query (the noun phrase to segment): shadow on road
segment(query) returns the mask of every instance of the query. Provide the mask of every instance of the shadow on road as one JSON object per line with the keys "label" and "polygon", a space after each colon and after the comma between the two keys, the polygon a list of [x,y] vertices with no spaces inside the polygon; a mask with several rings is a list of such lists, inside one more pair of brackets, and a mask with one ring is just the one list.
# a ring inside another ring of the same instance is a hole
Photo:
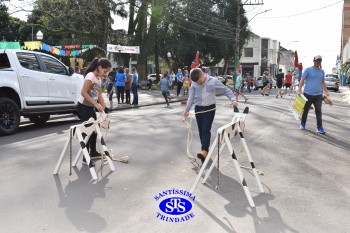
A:
{"label": "shadow on road", "polygon": [[97,182],[92,182],[91,177],[88,169],[82,169],[74,168],[75,173],[78,177],[76,180],[70,181],[65,188],[63,187],[59,176],[54,174],[54,178],[59,198],[58,208],[65,208],[66,215],[69,221],[75,226],[78,231],[91,232],[93,233],[98,232],[102,232],[106,228],[107,224],[104,218],[99,215],[95,213],[90,211],[94,201],[98,198],[105,198],[106,194],[105,192],[108,187],[106,187],[109,181],[108,176],[113,172],[110,172]]}

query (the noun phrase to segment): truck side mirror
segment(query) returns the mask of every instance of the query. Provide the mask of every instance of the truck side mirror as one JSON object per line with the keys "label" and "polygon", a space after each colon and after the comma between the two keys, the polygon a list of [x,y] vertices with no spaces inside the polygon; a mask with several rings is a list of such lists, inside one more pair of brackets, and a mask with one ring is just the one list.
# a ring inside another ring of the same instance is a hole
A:
{"label": "truck side mirror", "polygon": [[75,69],[71,67],[69,67],[69,76],[71,76],[75,73]]}

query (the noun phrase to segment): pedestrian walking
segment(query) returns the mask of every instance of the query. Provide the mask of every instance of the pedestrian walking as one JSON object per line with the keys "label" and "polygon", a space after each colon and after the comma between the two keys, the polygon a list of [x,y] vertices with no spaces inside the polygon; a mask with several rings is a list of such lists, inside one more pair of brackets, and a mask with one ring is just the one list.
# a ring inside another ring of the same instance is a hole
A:
{"label": "pedestrian walking", "polygon": [[135,67],[133,67],[132,70],[132,79],[133,77],[132,86],[133,100],[132,104],[133,106],[137,106],[138,104],[138,75],[137,71]]}
{"label": "pedestrian walking", "polygon": [[[124,104],[124,94],[125,88],[126,76],[124,72],[124,68],[122,67],[120,67],[117,74],[116,75],[116,88],[118,93],[117,94],[118,104]],[[121,98],[121,103],[120,101]]]}
{"label": "pedestrian walking", "polygon": [[253,85],[252,79],[251,75],[250,77],[249,75],[247,78],[247,87],[248,93],[251,93],[251,87],[253,86],[252,83]]}
{"label": "pedestrian walking", "polygon": [[125,89],[126,99],[125,103],[128,104],[130,104],[130,94],[132,83],[132,74],[131,76],[130,72],[128,68],[125,68],[126,79],[125,84]]}
{"label": "pedestrian walking", "polygon": [[171,71],[168,75],[168,80],[170,85],[169,90],[173,90],[174,83],[175,75],[173,71]]}
{"label": "pedestrian walking", "polygon": [[350,87],[350,74],[349,74],[346,81],[347,85],[347,88],[349,91]]}
{"label": "pedestrian walking", "polygon": [[192,80],[192,84],[189,90],[189,95],[184,113],[184,117],[188,116],[192,105],[195,104],[195,115],[197,122],[201,144],[201,152],[198,153],[197,156],[203,163],[209,151],[212,124],[215,116],[216,100],[216,94],[225,94],[230,100],[232,106],[238,106],[238,102],[235,99],[233,92],[219,80],[206,74],[199,68],[193,68],[190,73],[190,79]]}
{"label": "pedestrian walking", "polygon": [[266,69],[263,74],[262,78],[263,84],[263,88],[261,92],[261,93],[263,96],[267,96],[270,94],[265,94],[266,91],[270,92],[269,91],[269,85],[270,87],[268,79],[269,77],[269,73],[268,69]]}
{"label": "pedestrian walking", "polygon": [[171,99],[169,91],[169,87],[170,85],[168,79],[168,74],[166,73],[164,73],[162,79],[159,81],[158,86],[162,87],[161,88],[161,92],[165,100],[167,105],[166,107],[170,107],[169,100]]}
{"label": "pedestrian walking", "polygon": [[235,85],[235,93],[237,103],[238,101],[238,96],[240,95],[244,97],[246,103],[246,101],[250,98],[248,98],[244,95],[241,92],[241,88],[243,81],[242,77],[239,70],[236,70],[236,77],[237,75]]}
{"label": "pedestrian walking", "polygon": [[292,75],[290,71],[288,71],[285,77],[285,94],[287,94],[289,88],[289,96],[292,91]]}
{"label": "pedestrian walking", "polygon": [[[86,70],[84,74],[84,82],[79,99],[78,98],[77,110],[79,117],[82,121],[87,121],[91,118],[97,119],[95,109],[101,112],[108,112],[102,94],[102,84],[101,80],[105,75],[111,68],[111,62],[106,58],[95,58],[89,65]],[[97,159],[101,157],[100,153],[98,153],[96,149],[96,145],[97,133],[93,132],[85,145],[90,155],[91,159]],[[90,160],[89,168],[95,166],[94,161]],[[86,164],[85,156],[83,159],[83,163]]]}
{"label": "pedestrian walking", "polygon": [[183,74],[181,69],[178,69],[178,73],[176,74],[177,86],[177,96],[181,95],[180,94],[181,89],[183,85]]}
{"label": "pedestrian walking", "polygon": [[114,87],[114,83],[112,81],[110,76],[108,76],[107,79],[107,93],[109,100],[110,104],[109,109],[113,109],[113,99]]}
{"label": "pedestrian walking", "polygon": [[321,55],[316,55],[313,60],[314,65],[306,69],[302,75],[299,85],[298,95],[300,95],[303,87],[305,83],[304,92],[304,96],[308,99],[305,104],[301,119],[300,129],[305,131],[308,113],[311,105],[314,105],[317,123],[317,132],[325,135],[325,131],[322,124],[322,113],[323,91],[324,91],[326,96],[330,96],[328,90],[324,80],[325,74],[321,67],[322,59]]}
{"label": "pedestrian walking", "polygon": [[284,72],[283,74],[282,69],[279,69],[279,73],[276,76],[276,83],[278,90],[277,95],[276,93],[276,97],[277,99],[279,94],[281,98],[283,95],[282,90],[282,86],[284,82]]}
{"label": "pedestrian walking", "polygon": [[188,91],[190,86],[190,82],[189,75],[187,70],[184,71],[183,82],[183,95],[188,95]]}

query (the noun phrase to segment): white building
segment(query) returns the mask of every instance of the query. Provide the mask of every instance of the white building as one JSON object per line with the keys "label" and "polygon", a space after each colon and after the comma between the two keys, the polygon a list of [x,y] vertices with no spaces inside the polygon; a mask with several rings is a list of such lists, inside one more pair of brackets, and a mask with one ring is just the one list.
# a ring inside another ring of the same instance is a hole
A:
{"label": "white building", "polygon": [[279,44],[278,40],[273,40],[269,38],[263,38],[253,33],[252,33],[250,38],[244,46],[242,53],[242,56],[240,60],[241,67],[243,76],[248,73],[253,77],[257,77],[261,76],[264,71],[268,69],[273,77],[278,73]]}

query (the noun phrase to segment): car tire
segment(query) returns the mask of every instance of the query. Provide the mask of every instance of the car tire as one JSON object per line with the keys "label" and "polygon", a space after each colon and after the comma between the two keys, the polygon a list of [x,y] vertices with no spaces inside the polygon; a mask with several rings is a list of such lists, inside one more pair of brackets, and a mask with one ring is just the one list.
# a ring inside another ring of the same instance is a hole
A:
{"label": "car tire", "polygon": [[16,132],[19,126],[20,122],[20,112],[18,107],[16,103],[12,100],[8,98],[0,98],[0,134],[3,135],[10,135]]}
{"label": "car tire", "polygon": [[35,124],[39,124],[38,125],[46,123],[49,119],[50,118],[50,114],[44,114],[40,115],[36,115],[30,116],[28,117],[31,122]]}

